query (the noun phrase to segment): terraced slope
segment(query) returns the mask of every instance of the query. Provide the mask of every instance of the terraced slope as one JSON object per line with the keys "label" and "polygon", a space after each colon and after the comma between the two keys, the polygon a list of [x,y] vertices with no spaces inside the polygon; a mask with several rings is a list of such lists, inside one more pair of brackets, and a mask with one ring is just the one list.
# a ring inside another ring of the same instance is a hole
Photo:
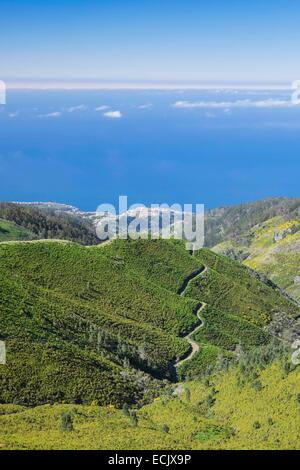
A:
{"label": "terraced slope", "polygon": [[[154,241],[141,240],[137,241],[117,241],[104,246],[86,247],[63,241],[8,242],[0,244],[0,338],[7,342],[7,365],[0,368],[0,401],[32,405],[63,400],[70,402],[85,403],[95,399],[102,404],[138,401],[154,393],[158,383],[153,378],[171,378],[174,373],[174,362],[188,353],[191,345],[183,338],[200,323],[196,314],[200,301],[208,304],[201,314],[205,319],[205,327],[196,332],[195,338],[200,344],[200,351],[183,364],[178,375],[197,374],[213,363],[220,352],[231,355],[240,343],[249,349],[270,340],[263,328],[276,312],[284,310],[287,315],[295,315],[298,310],[275,290],[259,281],[236,263],[205,250],[192,257],[179,242],[159,240]],[[204,277],[198,277],[189,283],[184,296],[178,294],[193,271],[206,268]]]}

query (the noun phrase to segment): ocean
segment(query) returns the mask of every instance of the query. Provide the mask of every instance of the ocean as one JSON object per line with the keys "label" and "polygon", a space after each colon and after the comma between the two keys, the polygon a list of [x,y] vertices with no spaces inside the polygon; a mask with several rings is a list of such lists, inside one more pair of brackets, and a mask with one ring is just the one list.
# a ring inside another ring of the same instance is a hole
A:
{"label": "ocean", "polygon": [[116,204],[119,195],[127,195],[130,203],[142,203],[148,205],[155,203],[204,203],[207,208],[249,201],[272,196],[299,196],[300,154],[300,106],[290,106],[290,90],[220,90],[58,90],[31,91],[12,90],[7,92],[7,104],[0,107],[0,199],[8,201],[52,201],[71,204],[83,210],[95,210],[100,203]]}

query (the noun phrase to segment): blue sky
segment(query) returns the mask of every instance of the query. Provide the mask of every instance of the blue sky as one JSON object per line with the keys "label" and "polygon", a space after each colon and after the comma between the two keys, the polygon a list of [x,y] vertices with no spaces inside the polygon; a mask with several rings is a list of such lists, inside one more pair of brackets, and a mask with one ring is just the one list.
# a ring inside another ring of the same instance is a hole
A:
{"label": "blue sky", "polygon": [[230,0],[211,0],[207,2],[186,0],[143,0],[53,1],[0,0],[1,79],[83,80],[143,81],[150,80],[182,81],[186,80],[251,81],[255,80],[278,81],[290,81],[300,77],[300,64],[298,54],[298,46],[300,42],[300,2],[289,0],[256,1]]}

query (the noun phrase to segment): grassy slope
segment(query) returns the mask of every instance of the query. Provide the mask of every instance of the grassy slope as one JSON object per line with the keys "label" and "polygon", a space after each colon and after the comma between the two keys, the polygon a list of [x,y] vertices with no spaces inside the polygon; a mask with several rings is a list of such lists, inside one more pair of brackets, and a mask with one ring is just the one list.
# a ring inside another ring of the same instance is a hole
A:
{"label": "grassy slope", "polygon": [[26,240],[34,238],[34,235],[28,230],[23,227],[18,225],[13,222],[3,219],[0,218],[0,242],[2,242],[10,240]]}
{"label": "grassy slope", "polygon": [[186,277],[202,265],[185,250],[184,244],[178,241],[172,240],[168,242],[161,240],[151,241],[145,240],[129,241],[117,240],[113,243],[105,246],[105,253],[117,257],[121,257],[129,269],[133,269],[138,275],[175,292],[177,292]]}
{"label": "grassy slope", "polygon": [[[244,258],[244,264],[262,273],[283,289],[296,300],[300,301],[300,277],[298,281],[297,280],[300,273],[299,267],[300,263],[300,225],[299,219],[291,219],[287,221],[282,217],[279,216],[268,220],[250,230],[248,234],[244,238],[242,243],[240,240],[235,240],[224,242],[214,247],[214,252],[241,256],[239,257]],[[285,235],[281,240],[275,241],[273,236],[277,233],[281,233]]]}
{"label": "grassy slope", "polygon": [[[170,365],[174,359],[186,353],[189,347],[186,341],[178,337],[192,330],[197,322],[195,311],[201,300],[209,304],[202,314],[205,319],[204,329],[198,330],[196,339],[203,345],[193,360],[184,363],[182,374],[197,374],[215,361],[219,352],[230,355],[240,342],[247,348],[266,342],[268,338],[261,328],[268,322],[274,312],[284,309],[288,314],[296,313],[294,307],[273,290],[258,281],[237,264],[206,250],[200,252],[192,258],[180,243],[159,240],[155,241],[119,241],[100,247],[86,247],[66,242],[46,242],[4,243],[0,244],[1,337],[7,340],[8,365],[0,370],[1,377],[0,400],[31,404],[62,400],[88,403],[95,398],[101,403],[123,403],[130,394],[135,398],[140,394],[135,377],[130,378],[131,371],[124,371],[123,362],[127,358],[135,369],[141,369],[156,377],[170,377]],[[204,264],[209,270],[190,284],[183,298],[177,292],[185,277]],[[74,354],[77,361],[71,361]],[[63,372],[65,380],[60,380]],[[29,361],[32,368],[26,367]],[[102,384],[95,387],[95,382]]]}
{"label": "grassy slope", "polygon": [[[260,390],[254,388],[251,380],[241,380],[243,376],[238,368],[230,368],[228,372],[221,372],[210,378],[209,382],[194,381],[184,384],[190,391],[190,402],[187,401],[184,391],[174,398],[163,396],[156,399],[150,404],[138,410],[138,427],[132,427],[130,419],[112,406],[107,407],[68,405],[46,405],[31,409],[27,409],[13,405],[0,405],[0,445],[2,449],[129,449],[292,449],[299,449],[300,427],[300,407],[297,397],[299,392],[300,368],[296,369],[287,374],[283,370],[283,364],[278,361],[266,367],[257,377],[261,384]],[[74,430],[70,432],[60,432],[60,417],[62,412],[70,412],[73,418]],[[163,432],[163,425],[169,426],[169,433]]]}
{"label": "grassy slope", "polygon": [[[126,267],[120,259],[114,259],[101,248],[92,249],[69,243],[44,242],[10,243],[0,245],[1,313],[1,338],[7,339],[8,365],[1,369],[2,386],[0,390],[1,400],[12,400],[32,404],[56,399],[56,390],[59,399],[85,401],[96,398],[102,403],[126,401],[126,388],[130,388],[130,383],[125,388],[125,396],[121,390],[127,379],[122,376],[123,358],[128,358],[133,366],[163,377],[169,375],[169,362],[187,352],[188,346],[185,340],[178,338],[178,334],[192,327],[195,321],[194,309],[196,302],[179,297],[175,293],[151,284]],[[91,371],[89,378],[95,373],[95,380],[89,381],[82,387],[88,363]],[[65,379],[58,387],[55,382],[63,375]],[[74,365],[70,358],[76,353],[78,360]],[[99,380],[101,390],[93,385]],[[73,383],[70,377],[74,376],[79,378]],[[22,383],[28,384],[23,390]],[[29,361],[32,368],[26,367]],[[43,366],[47,371],[42,374]]]}
{"label": "grassy slope", "polygon": [[123,261],[127,269],[131,269],[139,275],[162,287],[177,292],[185,277],[198,268],[203,266],[208,268],[206,272],[194,279],[186,290],[184,298],[190,298],[209,303],[210,306],[221,309],[225,314],[233,314],[261,327],[267,324],[274,313],[280,309],[285,309],[286,313],[292,315],[296,313],[297,309],[274,289],[260,281],[240,264],[223,256],[219,256],[207,249],[198,250],[192,258],[188,253],[181,242],[172,241],[168,242],[160,240],[150,242],[143,240],[126,242],[119,240],[102,248],[95,247],[91,250],[103,249],[104,253],[108,254],[116,260]]}
{"label": "grassy slope", "polygon": [[[246,268],[238,263],[223,256],[216,256],[212,251],[205,249],[199,251],[196,256],[199,261],[208,267],[207,282],[207,289],[205,289],[205,300],[215,307],[220,308],[228,314],[235,314],[255,325],[262,326],[266,325],[274,313],[280,309],[291,315],[297,313],[297,309],[274,289],[258,280],[255,276],[250,274]],[[216,286],[218,285],[219,292],[222,291],[222,296],[217,295]]]}

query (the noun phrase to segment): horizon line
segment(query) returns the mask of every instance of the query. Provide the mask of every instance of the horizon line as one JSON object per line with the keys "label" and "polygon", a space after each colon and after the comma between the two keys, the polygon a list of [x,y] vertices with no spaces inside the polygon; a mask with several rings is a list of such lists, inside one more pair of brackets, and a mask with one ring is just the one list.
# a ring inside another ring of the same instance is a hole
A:
{"label": "horizon line", "polygon": [[53,80],[8,80],[4,81],[7,90],[70,90],[153,90],[219,90],[217,89],[226,90],[290,90],[292,85],[292,81],[280,81],[276,82],[266,81],[219,81],[215,80],[191,81],[165,81],[115,81],[111,80],[95,81],[89,81],[79,80],[75,81]]}

